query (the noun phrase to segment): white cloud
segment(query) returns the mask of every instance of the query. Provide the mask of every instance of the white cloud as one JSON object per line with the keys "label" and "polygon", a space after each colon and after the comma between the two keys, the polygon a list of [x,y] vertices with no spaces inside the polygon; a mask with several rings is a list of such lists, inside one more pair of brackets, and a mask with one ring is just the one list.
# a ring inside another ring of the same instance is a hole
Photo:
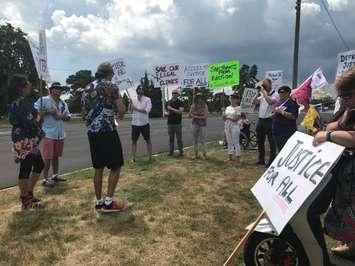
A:
{"label": "white cloud", "polygon": [[145,0],[129,1],[131,0],[116,0],[106,4],[104,8],[108,16],[106,17],[90,14],[83,16],[72,15],[68,16],[64,10],[55,10],[52,15],[53,26],[48,31],[48,39],[59,46],[65,44],[70,48],[78,49],[85,53],[86,52],[114,53],[124,48],[130,49],[123,45],[128,38],[134,41],[135,38],[140,39],[144,38],[158,40],[166,43],[172,46],[171,33],[171,20],[174,16],[173,7],[173,1]]}
{"label": "white cloud", "polygon": [[233,15],[238,9],[236,5],[237,4],[235,0],[215,0],[215,2],[217,6],[218,7],[220,12],[222,12],[222,14],[229,15]]}
{"label": "white cloud", "polygon": [[[347,8],[349,8],[349,1],[347,0],[328,0],[328,3],[331,10],[338,11],[342,11],[346,9]],[[351,0],[353,1],[355,0]]]}
{"label": "white cloud", "polygon": [[311,3],[305,2],[306,3],[302,3],[302,13],[305,15],[314,15],[321,12],[321,8],[320,5],[317,4],[312,2]]}

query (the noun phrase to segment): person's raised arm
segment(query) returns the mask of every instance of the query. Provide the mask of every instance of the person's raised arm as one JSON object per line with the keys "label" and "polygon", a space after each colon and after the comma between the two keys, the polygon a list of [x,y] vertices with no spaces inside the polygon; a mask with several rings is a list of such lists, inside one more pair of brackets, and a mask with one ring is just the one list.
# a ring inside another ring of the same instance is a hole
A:
{"label": "person's raised arm", "polygon": [[278,100],[274,97],[272,95],[268,95],[267,91],[262,87],[261,92],[266,101],[269,105],[273,105],[277,103]]}

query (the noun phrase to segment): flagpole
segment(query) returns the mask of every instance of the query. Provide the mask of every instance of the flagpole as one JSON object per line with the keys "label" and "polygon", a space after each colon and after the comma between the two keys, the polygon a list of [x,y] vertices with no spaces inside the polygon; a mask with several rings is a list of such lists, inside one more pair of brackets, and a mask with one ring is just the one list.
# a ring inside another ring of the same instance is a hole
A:
{"label": "flagpole", "polygon": [[295,6],[296,12],[296,18],[295,29],[294,46],[293,65],[293,74],[292,89],[294,89],[297,87],[298,79],[298,68],[299,52],[299,48],[300,30],[300,26],[301,6],[301,0],[296,0],[296,8]]}

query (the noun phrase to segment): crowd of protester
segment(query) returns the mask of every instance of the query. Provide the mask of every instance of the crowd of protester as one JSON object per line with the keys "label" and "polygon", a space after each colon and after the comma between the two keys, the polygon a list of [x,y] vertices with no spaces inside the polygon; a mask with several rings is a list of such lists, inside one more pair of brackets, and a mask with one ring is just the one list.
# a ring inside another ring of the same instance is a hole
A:
{"label": "crowd of protester", "polygon": [[[12,126],[13,153],[15,162],[19,164],[18,184],[22,209],[44,208],[43,202],[34,195],[34,189],[41,174],[43,173],[43,187],[53,187],[57,182],[66,180],[59,173],[59,159],[63,153],[65,135],[63,122],[70,120],[71,116],[66,103],[60,99],[62,88],[61,83],[55,82],[49,87],[49,95],[38,99],[35,103],[29,102],[28,97],[31,93],[31,85],[26,76],[15,74],[8,85],[17,93],[9,108],[9,120]],[[334,122],[327,125],[325,131],[321,130],[314,135],[314,146],[326,141],[331,141],[347,148],[333,171],[333,178],[315,202],[315,206],[311,211],[311,226],[327,257],[325,242],[319,216],[331,206],[326,216],[327,233],[343,243],[332,250],[340,256],[355,257],[355,245],[352,241],[355,232],[344,232],[344,228],[340,226],[345,218],[355,225],[353,212],[355,205],[355,174],[354,170],[355,126],[355,67],[337,79],[335,86],[341,101],[341,109],[334,118]],[[125,204],[114,201],[114,195],[124,161],[121,143],[117,130],[117,119],[122,119],[127,109],[116,85],[111,82],[114,73],[110,63],[103,63],[98,66],[95,80],[87,85],[81,96],[82,116],[86,123],[89,146],[94,173],[95,209],[101,212],[120,212],[126,210]],[[297,120],[299,112],[299,104],[290,96],[291,88],[287,86],[273,88],[271,80],[266,79],[257,84],[258,94],[251,100],[258,109],[258,118],[256,126],[258,153],[257,165],[269,166],[294,132],[297,132]],[[240,131],[250,127],[250,122],[240,108],[241,96],[236,93],[230,96],[230,104],[223,112],[224,130],[227,146],[227,161],[234,161],[239,165],[241,160]],[[144,89],[141,85],[136,88],[137,97],[130,100],[128,109],[132,114],[131,140],[132,144],[132,162],[136,161],[137,142],[141,134],[146,143],[149,160],[152,160],[152,147],[149,118],[152,105],[150,98],[144,95]],[[201,154],[207,160],[206,136],[208,117],[208,106],[201,93],[196,93],[188,114],[191,119],[194,158],[199,159]],[[167,118],[167,130],[169,138],[169,156],[174,155],[176,137],[179,156],[184,156],[183,143],[182,116],[185,110],[183,102],[179,98],[179,90],[174,90],[171,98],[164,107],[164,113]],[[109,169],[107,193],[102,193],[103,172],[105,168]],[[270,149],[269,160],[265,160],[265,143],[267,137]],[[52,167],[52,176],[48,174]]]}

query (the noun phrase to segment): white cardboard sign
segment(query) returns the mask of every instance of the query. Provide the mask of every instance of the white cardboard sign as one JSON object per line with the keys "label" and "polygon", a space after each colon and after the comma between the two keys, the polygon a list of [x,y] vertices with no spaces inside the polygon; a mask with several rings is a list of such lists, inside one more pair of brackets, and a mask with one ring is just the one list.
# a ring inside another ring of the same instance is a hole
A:
{"label": "white cardboard sign", "polygon": [[355,50],[351,50],[353,51],[349,51],[341,53],[338,54],[338,64],[336,77],[340,76],[342,73],[348,70],[353,67],[355,67]]}
{"label": "white cardboard sign", "polygon": [[253,112],[253,108],[252,99],[258,94],[258,90],[257,89],[249,88],[245,88],[242,99],[241,104],[241,108],[243,112],[245,112],[249,113]]}
{"label": "white cardboard sign", "polygon": [[265,74],[265,78],[269,78],[272,82],[272,88],[276,90],[277,88],[283,84],[283,71],[281,70],[277,70],[273,71],[266,71]]}
{"label": "white cardboard sign", "polygon": [[297,211],[330,171],[338,160],[345,147],[333,143],[325,142],[315,148],[312,144],[313,137],[300,132],[295,132],[291,137],[267,170],[256,183],[251,190],[261,206],[266,212],[276,231],[280,234],[284,228]]}
{"label": "white cardboard sign", "polygon": [[208,64],[196,64],[194,65],[184,65],[183,68],[182,73],[181,86],[185,88],[204,87],[208,87]]}
{"label": "white cardboard sign", "polygon": [[128,76],[127,71],[127,67],[124,59],[117,59],[110,62],[112,66],[114,73],[114,75],[112,79],[112,82],[117,85],[120,91],[121,92],[122,92],[132,87],[133,87],[133,83],[130,77]]}
{"label": "white cardboard sign", "polygon": [[36,68],[39,78],[44,80],[49,83],[50,81],[51,83],[51,78],[49,73],[48,66],[47,54],[46,37],[45,30],[40,30],[39,33],[39,41],[37,42],[32,39],[28,36],[28,41],[32,54],[35,64]]}
{"label": "white cardboard sign", "polygon": [[182,66],[179,64],[163,64],[165,65],[161,65],[155,66],[153,68],[153,74],[154,80],[153,78],[154,86],[157,87],[164,87],[179,86],[181,83],[181,76]]}

